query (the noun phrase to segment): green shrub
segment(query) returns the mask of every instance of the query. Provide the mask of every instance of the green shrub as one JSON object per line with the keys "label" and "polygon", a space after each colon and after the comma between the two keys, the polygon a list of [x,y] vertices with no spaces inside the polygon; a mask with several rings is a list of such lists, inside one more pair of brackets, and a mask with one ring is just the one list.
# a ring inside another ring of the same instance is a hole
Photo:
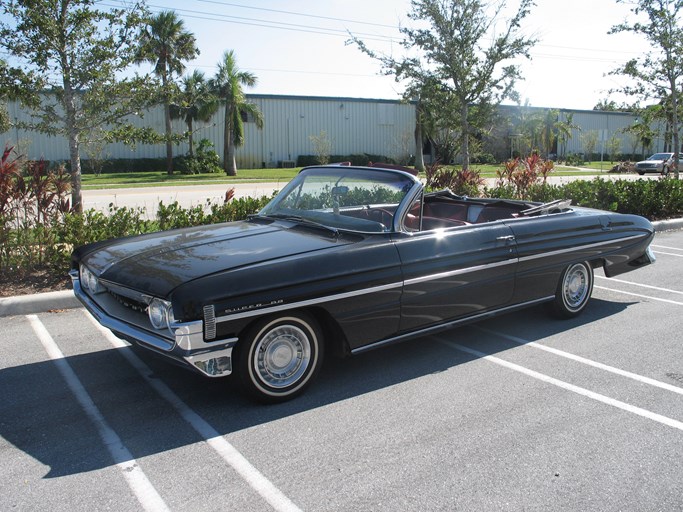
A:
{"label": "green shrub", "polygon": [[223,171],[219,155],[213,149],[214,145],[209,139],[201,139],[197,146],[194,156],[187,155],[183,157],[178,157],[175,168],[184,174],[219,173]]}

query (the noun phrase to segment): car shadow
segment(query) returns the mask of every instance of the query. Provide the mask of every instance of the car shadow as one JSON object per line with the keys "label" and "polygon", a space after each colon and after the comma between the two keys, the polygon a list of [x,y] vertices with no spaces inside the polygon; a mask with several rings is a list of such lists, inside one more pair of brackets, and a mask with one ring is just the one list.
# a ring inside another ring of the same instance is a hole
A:
{"label": "car shadow", "polygon": [[[324,365],[320,376],[304,395],[285,403],[266,406],[251,402],[241,394],[235,378],[208,379],[194,374],[144,350],[134,348],[110,349],[68,357],[66,361],[78,376],[107,422],[119,436],[135,459],[194,444],[203,440],[121,355],[121,350],[132,351],[148,366],[147,378],[161,381],[222,436],[371,393],[432,374],[443,372],[468,363],[478,357],[439,343],[440,338],[458,340],[458,332],[465,327],[444,331],[437,336],[426,336],[345,359],[329,358]],[[43,361],[0,370],[0,436],[20,450],[47,467],[46,479],[101,469],[113,465],[111,456],[101,441],[96,426],[89,420],[52,361]],[[528,341],[536,341],[560,332],[616,315],[629,307],[630,303],[618,303],[592,299],[589,309],[578,318],[561,321],[550,319],[540,307],[515,313],[514,321],[538,324],[537,334]],[[477,342],[488,355],[512,348],[511,343],[481,331]],[[475,325],[494,327],[497,319],[491,319]],[[511,321],[511,315],[498,317],[501,324]]]}

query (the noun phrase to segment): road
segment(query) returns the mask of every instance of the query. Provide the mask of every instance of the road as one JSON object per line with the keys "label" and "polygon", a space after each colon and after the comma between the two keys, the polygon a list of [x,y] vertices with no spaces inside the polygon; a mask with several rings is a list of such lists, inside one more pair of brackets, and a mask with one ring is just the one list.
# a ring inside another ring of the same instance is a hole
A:
{"label": "road", "polygon": [[319,379],[303,397],[277,406],[257,406],[240,395],[231,379],[209,380],[189,373],[100,331],[82,308],[5,318],[0,336],[0,510],[90,511],[95,510],[381,511],[636,510],[682,510],[683,504],[683,360],[680,353],[683,304],[683,231],[658,233],[653,244],[658,263],[612,280],[597,275],[593,298],[581,318],[563,321],[551,319],[538,307],[346,359],[327,361]]}
{"label": "road", "polygon": [[[157,208],[160,201],[168,204],[177,201],[182,207],[187,208],[205,204],[209,201],[221,204],[228,189],[235,188],[235,197],[250,196],[254,197],[269,196],[275,191],[281,189],[287,182],[282,182],[256,183],[244,183],[209,185],[203,184],[170,187],[126,188],[102,190],[86,190],[82,191],[84,208],[107,212],[110,204],[120,207],[137,208],[144,208],[150,218],[154,217]],[[623,175],[611,174],[604,174],[603,179],[658,179],[659,175],[653,174],[641,176],[634,174]],[[553,184],[561,184],[577,179],[587,179],[586,176],[549,177],[549,182]],[[493,186],[495,179],[487,179],[489,186]]]}
{"label": "road", "polygon": [[141,208],[145,210],[149,217],[154,217],[159,203],[169,204],[177,201],[182,207],[187,208],[205,204],[209,201],[215,204],[221,204],[224,200],[226,193],[229,189],[234,189],[236,198],[248,196],[256,197],[269,196],[275,191],[279,190],[288,182],[253,183],[219,184],[208,185],[204,184],[177,186],[128,188],[97,190],[82,190],[84,209],[93,209],[106,212],[110,205],[131,208]]}

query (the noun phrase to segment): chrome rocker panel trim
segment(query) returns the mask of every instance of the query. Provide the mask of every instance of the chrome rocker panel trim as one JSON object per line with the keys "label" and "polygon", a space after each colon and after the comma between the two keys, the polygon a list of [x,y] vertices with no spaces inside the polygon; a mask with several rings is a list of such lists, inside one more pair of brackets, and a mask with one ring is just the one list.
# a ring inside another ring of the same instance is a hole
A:
{"label": "chrome rocker panel trim", "polygon": [[546,297],[483,312],[454,320],[441,323],[417,330],[408,332],[351,350],[351,354],[355,355],[391,344],[422,336],[434,334],[441,331],[450,329],[456,326],[474,322],[486,318],[528,307],[533,305],[551,301],[555,297],[551,295]]}

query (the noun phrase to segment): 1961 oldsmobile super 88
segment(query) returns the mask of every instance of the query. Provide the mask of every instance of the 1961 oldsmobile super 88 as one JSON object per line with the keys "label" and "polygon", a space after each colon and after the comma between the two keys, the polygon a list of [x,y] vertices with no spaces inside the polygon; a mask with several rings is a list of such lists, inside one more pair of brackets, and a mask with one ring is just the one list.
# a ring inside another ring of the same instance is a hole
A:
{"label": "1961 oldsmobile super 88", "polygon": [[308,386],[321,366],[325,352],[355,354],[384,345],[530,305],[545,303],[556,316],[571,317],[580,314],[591,297],[594,268],[603,267],[608,278],[654,262],[649,246],[655,231],[645,218],[569,206],[569,200],[544,204],[460,197],[448,192],[425,193],[419,180],[407,172],[393,169],[330,166],[305,168],[260,213],[244,221],[169,231],[85,245],[74,251],[71,272],[75,294],[100,323],[124,339],[150,349],[212,378],[235,373],[247,393],[262,401],[275,402],[293,398]]}

